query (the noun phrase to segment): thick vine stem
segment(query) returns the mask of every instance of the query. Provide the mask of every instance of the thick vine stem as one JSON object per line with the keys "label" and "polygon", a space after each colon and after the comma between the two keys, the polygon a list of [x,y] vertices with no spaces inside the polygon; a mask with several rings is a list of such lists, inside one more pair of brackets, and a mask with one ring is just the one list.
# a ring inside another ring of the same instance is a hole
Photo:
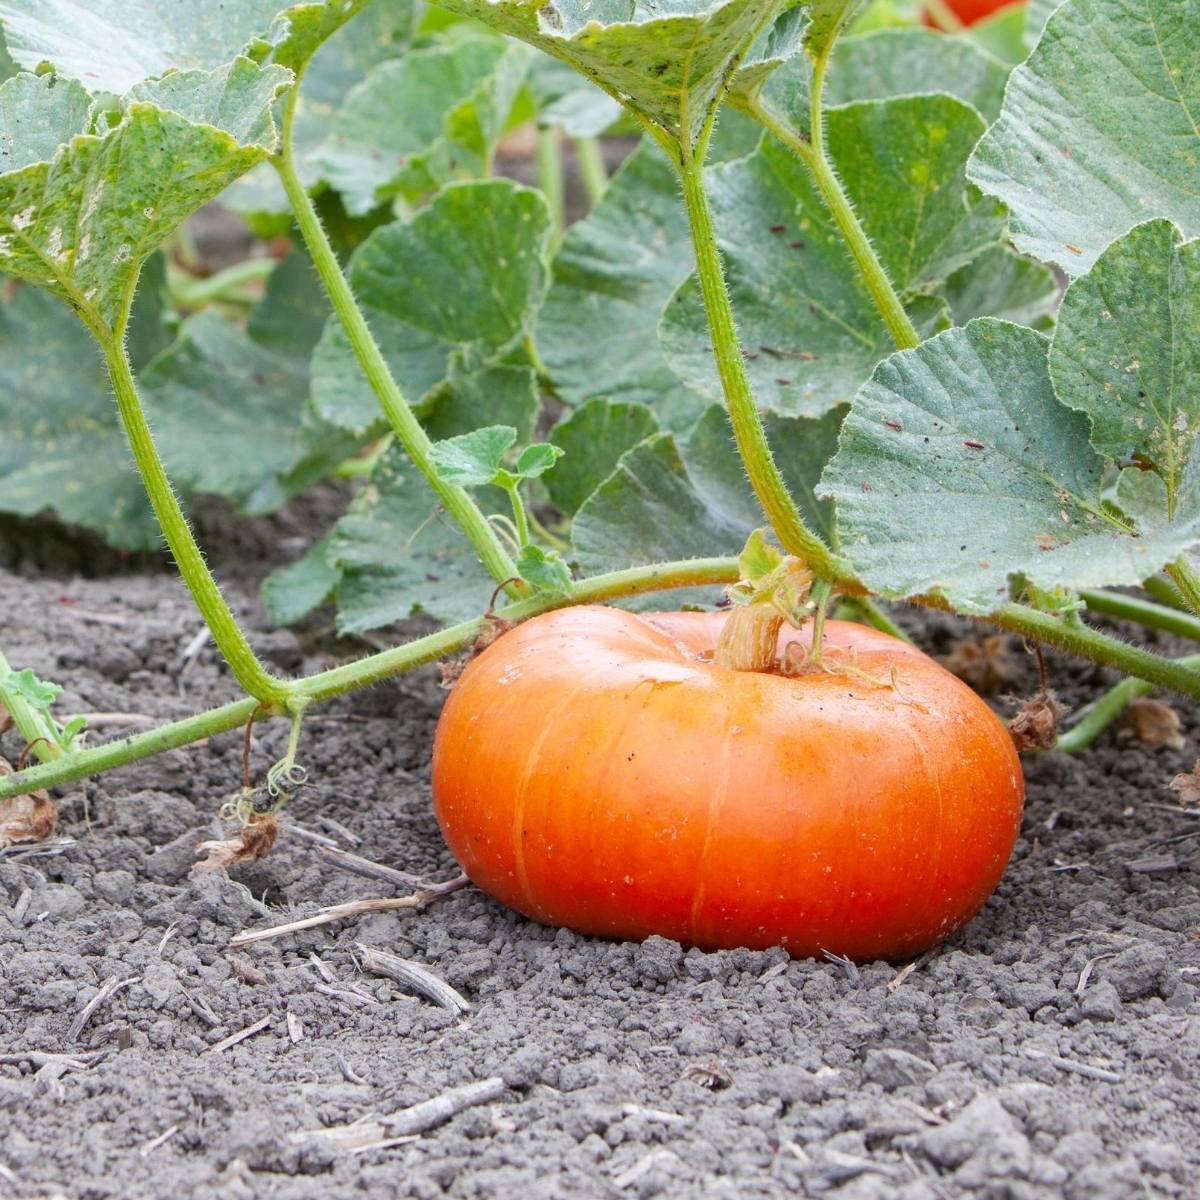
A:
{"label": "thick vine stem", "polygon": [[281,703],[288,695],[288,684],[271,675],[262,665],[220,591],[195,540],[162,464],[146,419],[121,333],[99,334],[124,431],[156,517],[175,562],[219,650],[242,688],[260,703]]}
{"label": "thick vine stem", "polygon": [[812,139],[808,142],[770,106],[757,101],[748,112],[780,142],[794,152],[807,166],[858,268],[865,285],[897,349],[911,349],[919,345],[920,339],[868,237],[826,153],[823,134],[824,118],[821,99],[824,75],[828,60],[827,54],[815,63],[812,81]]}
{"label": "thick vine stem", "polygon": [[785,551],[803,560],[819,576],[838,580],[848,572],[818,535],[808,529],[774,461],[758,409],[748,382],[702,176],[702,161],[685,148],[678,166],[695,253],[699,282],[711,332],[716,361],[737,446],[752,487]]}
{"label": "thick vine stem", "polygon": [[295,164],[292,135],[299,78],[290,91],[282,117],[280,149],[273,160],[310,256],[361,367],[393,431],[447,512],[453,517],[473,545],[487,571],[497,581],[509,580],[508,590],[515,596],[526,595],[530,589],[519,578],[515,565],[478,506],[464,488],[441,480],[430,458],[431,441],[402,394],[343,273]]}
{"label": "thick vine stem", "polygon": [[579,173],[590,202],[593,207],[600,199],[608,186],[608,174],[600,144],[595,137],[576,138],[574,143]]}
{"label": "thick vine stem", "polygon": [[566,225],[564,185],[564,167],[560,131],[556,126],[546,126],[537,128],[536,139],[536,155],[538,184],[546,199],[551,215],[555,238],[561,237]]}
{"label": "thick vine stem", "polygon": [[[264,719],[292,716],[309,704],[321,702],[454,654],[469,646],[489,622],[482,616],[382,652],[292,683],[287,702],[263,703],[249,697],[143,733],[67,754],[56,762],[40,765],[0,779],[0,799],[34,790],[63,785]],[[682,587],[736,583],[740,575],[736,558],[708,558],[636,567],[577,582],[570,597],[542,592],[504,608],[497,615],[507,621],[519,622],[551,609],[577,603],[599,603],[617,598]]]}
{"label": "thick vine stem", "polygon": [[1121,593],[1092,590],[1084,590],[1079,593],[1089,610],[1188,638],[1200,642],[1200,619],[1180,610]]}

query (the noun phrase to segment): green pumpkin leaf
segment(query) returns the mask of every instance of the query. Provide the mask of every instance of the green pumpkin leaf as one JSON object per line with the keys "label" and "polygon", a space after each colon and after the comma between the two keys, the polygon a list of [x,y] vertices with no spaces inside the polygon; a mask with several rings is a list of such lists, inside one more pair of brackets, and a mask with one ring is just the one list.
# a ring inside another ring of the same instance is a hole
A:
{"label": "green pumpkin leaf", "polygon": [[288,567],[275,572],[264,581],[260,592],[271,621],[277,625],[291,625],[334,598],[341,576],[341,570],[330,562],[332,535],[328,535],[316,542],[304,556]]}
{"label": "green pumpkin leaf", "polygon": [[[9,300],[0,304],[0,511],[28,516],[51,509],[61,520],[96,531],[111,545],[130,550],[154,549],[162,540],[140,480],[133,467],[100,354],[91,336],[57,299],[31,286],[19,286]],[[147,263],[132,317],[128,342],[135,368],[141,368],[167,341],[161,304],[165,274],[161,256],[155,255]]]}
{"label": "green pumpkin leaf", "polygon": [[792,70],[803,64],[802,79],[807,80],[810,69],[804,50],[804,38],[808,23],[808,12],[803,6],[790,7],[780,15],[775,22],[762,32],[749,50],[730,83],[726,96],[726,102],[743,109],[750,108],[769,80],[778,70],[788,64],[793,64]]}
{"label": "green pumpkin leaf", "polygon": [[570,568],[555,551],[547,551],[536,545],[530,544],[524,547],[517,561],[517,568],[522,578],[541,591],[564,594],[572,591],[573,583]]}
{"label": "green pumpkin leaf", "polygon": [[1067,0],[1051,16],[1036,49],[1010,80],[1001,117],[979,144],[969,167],[970,179],[1010,208],[1012,236],[1017,248],[1074,276],[1087,271],[1110,243],[1133,226],[1158,216],[1174,221],[1188,237],[1200,236],[1200,71],[1200,0]]}
{"label": "green pumpkin leaf", "polygon": [[610,475],[625,452],[659,430],[658,423],[651,409],[643,404],[608,401],[597,397],[569,414],[551,431],[550,439],[565,452],[565,460],[545,481],[548,494],[557,508],[566,515],[573,515],[597,487]]}
{"label": "green pumpkin leaf", "polygon": [[[352,88],[361,83],[372,66],[405,54],[413,36],[415,0],[372,0],[364,7],[355,0],[353,19],[339,25],[338,0],[330,0],[329,5],[300,6],[318,10],[313,25],[304,27],[328,39],[314,46],[312,36],[299,45],[292,39],[285,40],[273,53],[273,60],[295,68],[306,52],[310,54],[296,106],[292,129],[292,144],[296,170],[309,190],[323,183],[320,156],[336,117]],[[237,181],[222,197],[222,204],[239,212],[256,215],[275,214],[290,225],[291,209],[274,166],[264,163]],[[267,39],[287,28],[288,12],[278,18]]]}
{"label": "green pumpkin leaf", "polygon": [[80,80],[90,89],[121,94],[138,82],[175,70],[211,70],[230,62],[252,45],[270,27],[276,14],[288,6],[280,0],[153,0],[0,0],[0,18],[10,53],[15,61],[31,72],[48,63],[57,74]]}
{"label": "green pumpkin leaf", "polygon": [[479,486],[491,483],[501,468],[505,453],[517,442],[517,430],[510,426],[497,425],[479,429],[434,443],[429,454],[441,479],[464,486]]}
{"label": "green pumpkin leaf", "polygon": [[[759,403],[787,413],[817,415],[849,400],[893,344],[804,164],[775,141],[765,141],[753,156],[712,169],[707,176],[717,234],[752,385]],[[866,102],[829,111],[829,149],[884,267],[900,291],[919,330],[927,334],[946,324],[941,302],[925,295],[1003,236],[1003,217],[999,205],[970,197],[964,179],[965,162],[984,125],[977,113],[950,96],[932,95]],[[722,395],[695,276],[674,295],[659,330],[666,358],[684,383],[715,400]]]}
{"label": "green pumpkin leaf", "polygon": [[707,406],[704,400],[680,382],[663,357],[656,325],[670,297],[694,266],[694,256],[675,173],[657,148],[645,141],[614,176],[604,194],[587,218],[569,227],[552,262],[552,283],[539,317],[536,336],[538,352],[562,400],[577,407],[598,396],[649,405],[664,427],[687,429]]}
{"label": "green pumpkin leaf", "polygon": [[665,9],[650,0],[562,0],[554,5],[540,7],[521,0],[444,0],[443,8],[479,21],[532,45],[571,66],[624,100],[628,107],[678,141],[693,141],[725,82],[726,72],[781,8],[780,0],[676,0]]}
{"label": "green pumpkin leaf", "polygon": [[414,201],[454,177],[486,177],[494,147],[502,132],[528,68],[529,51],[494,38],[475,37],[412,51],[403,58],[382,62],[348,95],[334,119],[330,133],[316,155],[322,178],[341,193],[350,214],[363,214],[386,199],[399,195]]}
{"label": "green pumpkin leaf", "polygon": [[[881,100],[903,95],[945,93],[972,105],[988,122],[999,115],[1010,67],[966,38],[952,37],[922,29],[884,29],[873,33],[841,39],[835,48],[824,95],[825,105],[834,106],[865,100]],[[794,109],[788,108],[789,115],[796,116]]]}
{"label": "green pumpkin leaf", "polygon": [[[209,73],[189,72],[135,88],[114,126],[92,133],[83,89],[50,76],[17,75],[0,88],[0,269],[35,282],[73,305],[95,324],[117,321],[130,286],[144,259],[192,213],[270,152],[275,142],[269,107],[291,76],[281,68],[261,69],[246,59]],[[181,113],[157,107],[159,102],[174,105]]]}
{"label": "green pumpkin leaf", "polygon": [[[748,484],[723,409],[713,405],[684,440],[667,433],[653,434],[623,455],[616,468],[579,509],[572,527],[573,556],[586,574],[691,557],[741,553],[750,533],[763,525],[763,513]],[[815,419],[764,414],[768,435],[789,487],[805,517],[815,528],[828,530],[832,523],[832,506],[814,496],[821,469],[834,450],[844,410]]]}
{"label": "green pumpkin leaf", "polygon": [[558,126],[567,136],[574,138],[598,137],[620,118],[622,111],[620,104],[570,67],[544,54],[538,54],[531,63],[527,84],[538,106],[538,124],[544,127]]}
{"label": "green pumpkin leaf", "polygon": [[1059,301],[1059,285],[1052,271],[1001,246],[994,246],[950,276],[939,291],[949,304],[954,324],[963,326],[976,317],[992,316],[1045,331],[1053,325],[1053,313]]}
{"label": "green pumpkin leaf", "polygon": [[1200,238],[1188,242],[1169,221],[1158,220],[1136,227],[1102,254],[1090,272],[1073,283],[1063,299],[1050,357],[1050,372],[1059,401],[1089,416],[1092,446],[1100,453],[1119,461],[1134,460],[1160,477],[1164,490],[1164,515],[1195,506],[1200,495],[1187,495],[1195,472],[1189,465],[1200,431]]}
{"label": "green pumpkin leaf", "polygon": [[949,331],[884,361],[856,396],[842,432],[839,448],[822,481],[822,493],[836,500],[843,551],[870,589],[892,599],[936,591],[964,612],[988,613],[1008,599],[1013,579],[1023,579],[1048,590],[1137,584],[1200,538],[1200,522],[1135,530],[1134,522],[1114,514],[1106,502],[1107,464],[1088,444],[1087,417],[1058,403],[1050,380],[1047,339],[1036,332],[991,318]]}
{"label": "green pumpkin leaf", "polygon": [[63,690],[59,685],[41,680],[29,667],[16,671],[9,670],[3,679],[4,689],[10,693],[20,697],[38,711],[47,712]]}
{"label": "green pumpkin leaf", "polygon": [[540,477],[552,469],[564,452],[558,445],[547,443],[535,443],[524,448],[518,457],[516,464],[516,474],[522,478],[529,479]]}
{"label": "green pumpkin leaf", "polygon": [[[547,283],[546,252],[552,226],[542,194],[505,181],[449,185],[411,221],[390,224],[374,231],[352,257],[349,272],[351,284],[392,371],[410,403],[421,405],[453,372],[464,376],[494,364],[528,335]],[[331,317],[313,360],[313,399],[318,412],[334,425],[353,431],[368,430],[378,418],[378,401],[363,376],[339,320]],[[485,410],[477,415],[474,425],[493,416]]]}

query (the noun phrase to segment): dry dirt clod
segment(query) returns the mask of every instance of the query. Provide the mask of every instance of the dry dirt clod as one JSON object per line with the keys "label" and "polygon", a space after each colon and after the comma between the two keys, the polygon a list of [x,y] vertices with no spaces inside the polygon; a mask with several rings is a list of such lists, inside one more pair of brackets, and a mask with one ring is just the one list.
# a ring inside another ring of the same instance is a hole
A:
{"label": "dry dirt clod", "polygon": [[1066,710],[1051,691],[1043,691],[1023,703],[1007,726],[1018,752],[1036,749],[1050,750],[1057,744],[1060,721]]}
{"label": "dry dirt clod", "polygon": [[[38,842],[46,840],[54,831],[57,820],[57,807],[45,790],[30,793],[0,800],[0,848],[22,842]],[[14,774],[14,769],[7,760],[0,756],[0,776]],[[1,708],[0,713],[7,716]]]}
{"label": "dry dirt clod", "polygon": [[266,814],[243,826],[235,837],[228,839],[203,841],[196,848],[196,854],[205,856],[194,865],[196,870],[226,869],[241,862],[262,859],[274,845],[279,833],[278,821],[273,814]]}
{"label": "dry dirt clod", "polygon": [[1136,738],[1140,744],[1150,748],[1165,746],[1178,750],[1183,748],[1185,741],[1179,716],[1169,704],[1161,700],[1150,698],[1139,698],[1130,703],[1126,716],[1126,733]]}
{"label": "dry dirt clod", "polygon": [[949,653],[938,658],[941,665],[968,684],[974,690],[984,696],[994,695],[1014,678],[1016,668],[1009,651],[1009,638],[1003,634],[996,634],[979,639],[958,641],[953,644]]}

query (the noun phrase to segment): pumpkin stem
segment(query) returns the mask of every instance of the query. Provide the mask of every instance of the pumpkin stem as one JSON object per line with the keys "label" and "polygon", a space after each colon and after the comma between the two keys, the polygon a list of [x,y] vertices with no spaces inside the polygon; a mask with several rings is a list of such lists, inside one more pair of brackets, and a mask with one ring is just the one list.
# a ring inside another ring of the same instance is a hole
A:
{"label": "pumpkin stem", "polygon": [[733,607],[719,637],[713,660],[716,664],[733,670],[769,672],[778,666],[778,636],[785,622],[798,627],[810,613],[809,597],[814,588],[813,574],[799,559],[786,556],[766,543],[762,530],[751,535],[739,560],[742,578],[727,591]]}
{"label": "pumpkin stem", "polygon": [[772,606],[763,602],[745,605],[735,605],[723,627],[715,649],[713,662],[731,670],[769,672],[776,665],[778,637],[785,618]]}

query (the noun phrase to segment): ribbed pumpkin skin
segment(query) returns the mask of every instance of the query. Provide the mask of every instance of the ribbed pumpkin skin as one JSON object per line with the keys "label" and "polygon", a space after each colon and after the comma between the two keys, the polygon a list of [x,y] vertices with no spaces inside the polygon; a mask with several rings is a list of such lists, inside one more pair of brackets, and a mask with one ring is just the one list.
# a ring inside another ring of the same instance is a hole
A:
{"label": "ribbed pumpkin skin", "polygon": [[[886,680],[895,666],[897,688],[828,673],[799,677],[731,671],[692,657],[714,648],[725,614],[633,614],[592,605],[539,616],[507,633],[472,662],[451,691],[438,727],[432,764],[435,811],[447,842],[469,877],[487,893],[535,920],[592,935],[638,940],[654,933],[707,949],[782,945],[796,958],[829,951],[859,960],[908,957],[942,940],[974,915],[997,885],[1017,837],[1024,791],[1020,765],[1005,727],[971,690],[915,648],[863,626],[829,621],[825,648],[851,650],[858,670]],[[786,629],[780,643],[802,638]]]}

